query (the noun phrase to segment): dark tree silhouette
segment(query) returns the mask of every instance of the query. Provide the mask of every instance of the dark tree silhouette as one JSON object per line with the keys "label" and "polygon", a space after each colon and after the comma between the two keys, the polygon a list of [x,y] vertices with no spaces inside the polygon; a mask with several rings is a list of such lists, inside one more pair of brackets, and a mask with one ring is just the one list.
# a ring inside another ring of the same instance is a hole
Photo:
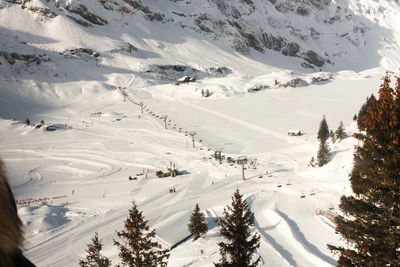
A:
{"label": "dark tree silhouette", "polygon": [[122,239],[122,243],[118,241],[114,240],[114,244],[119,247],[120,252],[119,255],[123,265],[132,267],[135,266],[147,266],[152,267],[168,265],[165,261],[169,256],[168,250],[161,250],[158,243],[154,241],[155,235],[155,230],[150,231],[146,221],[145,221],[141,211],[138,210],[136,205],[133,201],[128,217],[125,221],[125,230],[117,233],[118,238]]}
{"label": "dark tree silhouette", "polygon": [[322,142],[321,140],[317,156],[318,166],[321,167],[326,164],[330,161],[330,153],[329,148],[326,142]]}
{"label": "dark tree silhouette", "polygon": [[206,233],[207,233],[208,229],[208,225],[206,221],[205,222],[205,217],[203,213],[201,212],[199,207],[197,203],[195,207],[195,208],[190,218],[190,221],[188,225],[188,229],[190,233],[194,235],[194,239],[192,240],[196,240]]}
{"label": "dark tree silhouette", "polygon": [[111,266],[111,264],[110,260],[101,254],[102,246],[101,240],[100,242],[98,238],[98,234],[97,231],[92,239],[92,243],[88,244],[88,248],[86,250],[87,253],[86,260],[80,260],[78,264],[82,267],[107,267]]}
{"label": "dark tree silhouette", "polygon": [[321,120],[319,129],[317,138],[321,141],[324,142],[326,142],[329,137],[329,130],[328,125],[326,121],[325,115],[324,115],[322,120]]}
{"label": "dark tree silhouette", "polygon": [[246,202],[242,200],[242,196],[237,188],[232,198],[231,208],[228,206],[224,211],[224,219],[220,221],[221,227],[220,234],[229,241],[225,243],[220,241],[219,245],[221,258],[219,263],[215,264],[215,266],[220,267],[235,266],[237,267],[256,266],[260,263],[260,256],[252,262],[253,255],[260,246],[259,242],[260,238],[256,233],[251,236],[250,231],[250,227],[254,225],[254,214],[250,211]]}
{"label": "dark tree silhouette", "polygon": [[335,133],[336,135],[336,140],[339,140],[339,142],[345,138],[347,136],[345,132],[345,128],[343,122],[344,121],[340,121],[339,125]]}

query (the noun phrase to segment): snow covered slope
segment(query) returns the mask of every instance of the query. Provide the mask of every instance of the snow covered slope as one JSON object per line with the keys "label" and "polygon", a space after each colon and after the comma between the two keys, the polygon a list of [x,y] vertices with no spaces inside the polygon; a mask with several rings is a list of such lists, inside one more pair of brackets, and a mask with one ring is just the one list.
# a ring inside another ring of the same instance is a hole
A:
{"label": "snow covered slope", "polygon": [[[258,252],[265,266],[334,266],[336,260],[325,247],[328,242],[341,242],[329,220],[315,213],[317,209],[336,213],[339,195],[349,193],[348,174],[351,169],[354,141],[351,137],[331,145],[332,161],[321,169],[307,166],[318,147],[316,135],[318,125],[324,113],[332,130],[343,120],[349,136],[357,129],[351,119],[367,96],[377,91],[379,80],[386,70],[398,71],[400,28],[399,1],[313,0],[210,0],[206,1],[154,0],[77,1],[73,0],[0,0],[0,156],[5,162],[14,194],[19,201],[19,212],[26,226],[26,255],[39,266],[75,266],[96,230],[105,245],[105,254],[117,264],[118,252],[112,243],[116,231],[121,229],[132,200],[136,201],[164,246],[170,247],[187,237],[187,222],[196,202],[206,214],[211,229],[206,237],[195,242],[189,239],[172,250],[169,266],[212,266],[219,258],[217,244],[221,239],[216,221],[236,188],[241,190],[255,214],[255,230],[261,234],[261,246]],[[246,156],[259,164],[246,167],[246,182],[242,180],[240,166],[224,162],[220,164],[209,156],[222,148],[224,156]],[[172,164],[186,172],[182,177],[157,179],[153,172],[166,169]],[[299,137],[287,136],[288,129],[300,129],[304,134]],[[190,83],[175,82],[184,76],[189,76]],[[196,131],[194,149],[190,135]],[[167,114],[167,130],[161,118]],[[27,117],[32,123],[31,127],[24,124]],[[139,178],[129,182],[129,175]],[[171,188],[177,189],[175,194],[168,193]],[[44,131],[50,126],[57,131]],[[142,114],[139,101],[145,106]],[[210,97],[202,97],[207,90]]]}

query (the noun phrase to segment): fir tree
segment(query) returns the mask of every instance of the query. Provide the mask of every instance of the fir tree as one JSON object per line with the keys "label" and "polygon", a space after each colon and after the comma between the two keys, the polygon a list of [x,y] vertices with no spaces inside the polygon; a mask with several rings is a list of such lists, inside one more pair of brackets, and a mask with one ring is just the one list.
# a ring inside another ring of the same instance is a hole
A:
{"label": "fir tree", "polygon": [[97,231],[92,239],[92,244],[88,244],[88,248],[86,250],[87,253],[86,260],[80,260],[78,264],[82,267],[107,267],[111,266],[111,264],[110,260],[101,254],[102,245],[98,238],[98,234]]}
{"label": "fir tree", "polygon": [[334,134],[333,130],[330,130],[329,136],[330,136],[332,143],[335,143],[336,139],[335,132]]}
{"label": "fir tree", "polygon": [[357,121],[357,117],[358,118],[356,113],[355,115],[354,113],[353,120],[353,121]]}
{"label": "fir tree", "polygon": [[329,148],[326,142],[322,142],[321,140],[317,156],[318,166],[321,167],[329,162],[330,158],[330,153]]}
{"label": "fir tree", "polygon": [[208,225],[206,221],[205,222],[205,217],[203,213],[201,212],[199,207],[197,203],[195,207],[195,208],[190,218],[190,221],[188,225],[188,229],[190,233],[194,235],[194,239],[192,240],[196,240],[206,233],[207,233],[208,229]]}
{"label": "fir tree", "polygon": [[400,142],[400,78],[398,78],[395,90],[390,87],[390,77],[386,74],[379,91],[379,99],[370,102],[363,115],[359,117],[358,127],[360,132],[353,136],[360,141],[354,153],[354,165],[350,177],[351,186],[354,194],[347,196],[342,196],[339,207],[344,215],[336,217],[337,226],[336,230],[348,244],[347,247],[328,245],[329,249],[339,255],[338,266],[400,266]]}
{"label": "fir tree", "polygon": [[322,120],[321,120],[319,129],[318,134],[318,139],[321,141],[326,142],[326,141],[329,137],[329,130],[328,125],[325,118],[325,115],[324,115]]}
{"label": "fir tree", "polygon": [[336,131],[336,140],[342,141],[340,140],[342,140],[347,136],[345,132],[345,128],[343,122],[344,121],[340,121],[339,125]]}
{"label": "fir tree", "polygon": [[224,210],[224,219],[220,221],[221,227],[220,234],[229,241],[227,243],[221,242],[219,243],[221,258],[220,263],[214,265],[220,267],[234,266],[236,267],[257,266],[260,261],[260,257],[252,262],[253,255],[260,246],[259,242],[260,238],[256,233],[252,236],[250,234],[250,227],[254,225],[254,214],[250,211],[246,202],[242,200],[242,196],[237,189],[232,198],[232,206]]}
{"label": "fir tree", "polygon": [[26,125],[30,126],[28,125],[30,125],[30,121],[29,118],[26,118]]}
{"label": "fir tree", "polygon": [[138,210],[136,205],[133,201],[128,217],[125,221],[125,230],[117,233],[118,238],[122,239],[122,243],[118,241],[114,240],[114,244],[119,247],[120,252],[119,255],[124,266],[146,266],[150,267],[165,266],[168,264],[163,259],[168,259],[169,255],[168,250],[161,250],[158,243],[154,241],[155,234],[154,230],[150,231],[146,221],[145,221],[141,211]]}
{"label": "fir tree", "polygon": [[368,108],[375,105],[376,101],[376,99],[374,95],[372,93],[371,96],[366,98],[366,102],[362,105],[359,111],[357,119],[357,124],[363,126],[363,127],[366,125],[361,125],[365,122],[364,121],[363,117],[366,115],[367,111]]}

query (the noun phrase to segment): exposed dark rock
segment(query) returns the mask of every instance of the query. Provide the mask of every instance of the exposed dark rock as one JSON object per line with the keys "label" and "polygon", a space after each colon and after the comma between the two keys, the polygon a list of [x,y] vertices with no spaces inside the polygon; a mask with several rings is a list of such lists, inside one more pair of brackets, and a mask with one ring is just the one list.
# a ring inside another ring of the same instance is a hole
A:
{"label": "exposed dark rock", "polygon": [[29,2],[32,0],[5,0],[5,2],[7,2],[17,4],[24,4]]}
{"label": "exposed dark rock", "polygon": [[67,58],[73,58],[88,59],[91,57],[97,58],[101,55],[97,52],[91,49],[87,48],[77,48],[75,49],[68,49],[62,52],[60,52],[60,54]]}
{"label": "exposed dark rock", "polygon": [[35,63],[38,65],[43,62],[50,62],[51,60],[48,56],[44,55],[31,55],[21,54],[13,52],[14,53],[9,53],[4,51],[0,51],[0,56],[2,56],[10,65],[14,65],[16,62],[17,61],[24,61],[28,63]]}
{"label": "exposed dark rock", "polygon": [[223,66],[221,67],[216,67],[218,68],[212,67],[208,69],[208,73],[212,76],[221,77],[223,77],[227,75],[232,73],[232,71],[228,68]]}
{"label": "exposed dark rock", "polygon": [[88,23],[88,22],[74,17],[69,15],[66,16],[73,20],[77,23],[81,25],[81,26],[88,27],[93,27],[92,24]]}
{"label": "exposed dark rock", "polygon": [[79,4],[81,5],[76,6],[68,5],[65,7],[69,12],[77,14],[83,18],[94,24],[102,26],[103,26],[109,23],[104,19],[90,12],[85,5]]}
{"label": "exposed dark rock", "polygon": [[110,11],[114,10],[113,6],[112,6],[110,1],[106,0],[98,0],[99,2],[100,3],[101,3],[104,8],[108,10],[112,10]]}
{"label": "exposed dark rock", "polygon": [[148,20],[153,21],[159,21],[159,22],[164,20],[165,17],[164,14],[156,13],[149,13],[145,16]]}
{"label": "exposed dark rock", "polygon": [[148,70],[145,73],[151,74],[157,78],[162,79],[173,81],[175,81],[180,78],[184,76],[195,77],[193,78],[198,79],[200,75],[201,76],[205,76],[206,74],[196,69],[189,66],[181,65],[150,65]]}
{"label": "exposed dark rock", "polygon": [[300,46],[296,43],[292,43],[287,43],[285,48],[282,50],[282,54],[288,56],[294,57],[297,56],[300,50]]}
{"label": "exposed dark rock", "polygon": [[248,46],[262,53],[264,52],[264,50],[258,39],[252,34],[251,33],[247,33],[243,31],[239,31],[240,35],[243,37],[246,42]]}
{"label": "exposed dark rock", "polygon": [[323,58],[315,52],[311,50],[309,50],[304,54],[303,55],[303,59],[308,62],[308,63],[316,66],[321,67],[325,64],[325,62],[324,58]]}
{"label": "exposed dark rock", "polygon": [[37,13],[45,17],[50,18],[54,18],[58,15],[56,13],[47,8],[33,7],[28,7],[27,9],[32,12],[35,13]]}
{"label": "exposed dark rock", "polygon": [[306,86],[309,84],[306,81],[300,78],[295,78],[282,85],[284,87],[289,87],[287,86],[294,87],[301,87]]}
{"label": "exposed dark rock", "polygon": [[268,89],[271,87],[267,85],[256,85],[252,87],[247,90],[249,92],[257,92],[263,90]]}

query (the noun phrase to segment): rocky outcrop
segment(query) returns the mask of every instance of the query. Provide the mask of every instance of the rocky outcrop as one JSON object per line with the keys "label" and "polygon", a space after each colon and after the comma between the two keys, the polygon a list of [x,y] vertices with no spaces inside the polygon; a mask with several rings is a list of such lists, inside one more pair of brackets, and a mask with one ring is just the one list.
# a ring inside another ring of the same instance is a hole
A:
{"label": "rocky outcrop", "polygon": [[24,61],[28,63],[28,64],[33,63],[37,64],[38,65],[42,63],[43,62],[50,62],[51,60],[50,58],[45,55],[38,55],[20,54],[15,52],[11,53],[6,52],[4,51],[0,51],[0,56],[2,56],[10,65],[14,65],[17,61]]}
{"label": "rocky outcrop", "polygon": [[76,6],[72,5],[68,5],[64,8],[67,10],[72,13],[74,13],[80,16],[90,22],[97,25],[103,26],[109,23],[104,19],[100,17],[89,11],[87,7],[85,5],[81,4],[80,4]]}

